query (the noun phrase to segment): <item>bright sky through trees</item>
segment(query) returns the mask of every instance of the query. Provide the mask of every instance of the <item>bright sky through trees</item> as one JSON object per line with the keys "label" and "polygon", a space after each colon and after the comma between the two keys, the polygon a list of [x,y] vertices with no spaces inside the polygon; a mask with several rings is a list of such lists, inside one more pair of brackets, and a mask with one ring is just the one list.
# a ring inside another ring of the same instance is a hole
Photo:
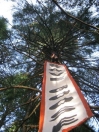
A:
{"label": "bright sky through trees", "polygon": [[0,0],[0,16],[2,16],[10,20],[9,21],[11,24],[12,20],[12,13],[11,8],[12,10],[12,5],[14,2],[9,1],[9,2],[4,0]]}
{"label": "bright sky through trees", "polygon": [[[15,2],[4,0],[0,0],[0,17],[2,17],[3,15],[3,17],[8,19],[10,24],[12,24],[12,18],[13,20],[12,16],[13,12],[12,9],[14,4],[15,6]],[[34,2],[32,3],[36,3],[36,0],[28,0],[29,3]],[[8,26],[10,26],[9,24]]]}

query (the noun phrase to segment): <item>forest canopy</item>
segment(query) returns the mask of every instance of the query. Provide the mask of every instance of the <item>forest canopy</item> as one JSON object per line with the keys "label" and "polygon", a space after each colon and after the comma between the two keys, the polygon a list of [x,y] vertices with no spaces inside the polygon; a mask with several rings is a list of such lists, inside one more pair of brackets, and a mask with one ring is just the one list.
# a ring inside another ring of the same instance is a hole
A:
{"label": "forest canopy", "polygon": [[[38,130],[39,121],[40,105],[42,89],[43,67],[45,61],[51,61],[51,55],[54,51],[58,57],[58,62],[67,66],[71,74],[79,86],[92,111],[94,115],[92,118],[80,126],[72,130],[71,132],[95,132],[99,131],[99,73],[99,16],[98,12],[99,6],[96,0],[79,0],[73,0],[69,1],[63,0],[41,0],[37,0],[35,4],[27,0],[12,0],[16,3],[13,9],[13,23],[11,29],[8,31],[7,27],[8,21],[3,18],[0,18],[0,100],[1,98],[0,107],[0,130],[7,132],[37,132]],[[98,15],[94,15],[95,12]]]}

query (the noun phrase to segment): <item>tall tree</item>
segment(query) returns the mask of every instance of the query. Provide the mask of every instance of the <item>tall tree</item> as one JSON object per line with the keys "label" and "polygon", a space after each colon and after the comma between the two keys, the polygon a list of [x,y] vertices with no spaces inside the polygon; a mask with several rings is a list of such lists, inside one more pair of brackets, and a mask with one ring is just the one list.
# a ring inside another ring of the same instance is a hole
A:
{"label": "tall tree", "polygon": [[[0,88],[2,99],[2,110],[5,108],[5,111],[2,111],[1,118],[2,122],[1,126],[6,125],[4,126],[9,126],[6,130],[19,132],[23,131],[26,132],[28,131],[33,132],[38,130],[39,114],[39,110],[41,95],[41,89],[43,73],[43,64],[45,60],[52,61],[51,56],[52,53],[55,52],[59,59],[59,63],[66,64],[69,70],[73,77],[76,81],[81,89],[94,114],[94,118],[91,119],[95,121],[94,122],[99,120],[99,113],[98,111],[99,107],[98,103],[99,99],[98,95],[99,93],[99,88],[98,78],[99,76],[98,71],[99,67],[98,57],[91,56],[99,49],[98,44],[99,46],[98,31],[98,26],[99,19],[96,17],[92,17],[91,7],[97,7],[95,0],[90,1],[76,0],[76,3],[72,0],[71,2],[63,0],[55,1],[45,1],[47,2],[37,0],[37,4],[35,5],[26,1],[19,1],[18,5],[15,10],[13,18],[14,18],[14,23],[11,36],[7,42],[9,42],[8,49],[11,52],[10,57],[12,57],[11,61],[5,63],[10,65],[8,68],[13,72],[8,76],[3,76],[1,80],[1,90]],[[71,131],[79,131],[81,132],[86,130],[90,132],[93,131],[91,128],[86,125],[84,125],[79,128],[79,127]],[[13,116],[13,123],[11,124],[12,121],[10,120]],[[8,102],[5,101],[8,100]]]}

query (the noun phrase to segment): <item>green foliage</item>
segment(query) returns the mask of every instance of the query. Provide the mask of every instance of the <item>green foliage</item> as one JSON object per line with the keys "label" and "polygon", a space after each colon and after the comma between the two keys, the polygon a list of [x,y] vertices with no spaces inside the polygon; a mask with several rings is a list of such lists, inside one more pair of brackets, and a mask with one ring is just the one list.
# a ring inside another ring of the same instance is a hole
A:
{"label": "green foliage", "polygon": [[6,20],[5,19],[0,17],[0,41],[3,40],[7,39],[7,35],[8,37],[7,33],[8,33],[7,29]]}

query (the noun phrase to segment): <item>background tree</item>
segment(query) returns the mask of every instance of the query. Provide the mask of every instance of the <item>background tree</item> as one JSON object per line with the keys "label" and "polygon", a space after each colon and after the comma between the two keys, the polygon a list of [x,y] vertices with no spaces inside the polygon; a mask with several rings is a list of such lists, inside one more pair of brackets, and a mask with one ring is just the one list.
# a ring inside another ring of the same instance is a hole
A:
{"label": "background tree", "polygon": [[8,37],[8,33],[6,21],[3,17],[0,17],[0,64],[2,64],[4,62],[6,54],[7,54],[6,51],[6,46],[4,45],[5,41]]}
{"label": "background tree", "polygon": [[13,23],[12,31],[10,32],[9,39],[6,40],[7,53],[7,58],[11,58],[1,65],[7,68],[3,70],[5,74],[1,74],[0,84],[1,88],[0,89],[1,105],[0,109],[1,109],[0,117],[1,119],[0,126],[6,128],[5,131],[26,132],[38,131],[39,115],[40,104],[41,96],[41,89],[43,73],[43,65],[45,60],[51,61],[51,55],[54,51],[58,55],[59,63],[66,64],[70,72],[82,91],[94,114],[94,118],[93,118],[86,124],[72,130],[78,132],[87,131],[91,132],[94,130],[90,127],[96,123],[96,127],[98,125],[99,115],[99,104],[98,106],[99,98],[98,96],[99,92],[99,85],[98,80],[99,76],[98,72],[99,68],[98,66],[99,62],[99,57],[97,56],[94,57],[93,54],[99,50],[98,27],[99,20],[98,17],[92,17],[93,13],[91,10],[94,6],[97,10],[97,5],[96,0],[88,1],[89,0],[83,1],[76,0],[76,2],[72,1],[67,2],[63,0],[55,1],[48,1],[44,2],[38,0],[36,5],[29,3],[25,0],[26,1],[16,1],[18,5],[16,5],[13,17],[14,20]]}

